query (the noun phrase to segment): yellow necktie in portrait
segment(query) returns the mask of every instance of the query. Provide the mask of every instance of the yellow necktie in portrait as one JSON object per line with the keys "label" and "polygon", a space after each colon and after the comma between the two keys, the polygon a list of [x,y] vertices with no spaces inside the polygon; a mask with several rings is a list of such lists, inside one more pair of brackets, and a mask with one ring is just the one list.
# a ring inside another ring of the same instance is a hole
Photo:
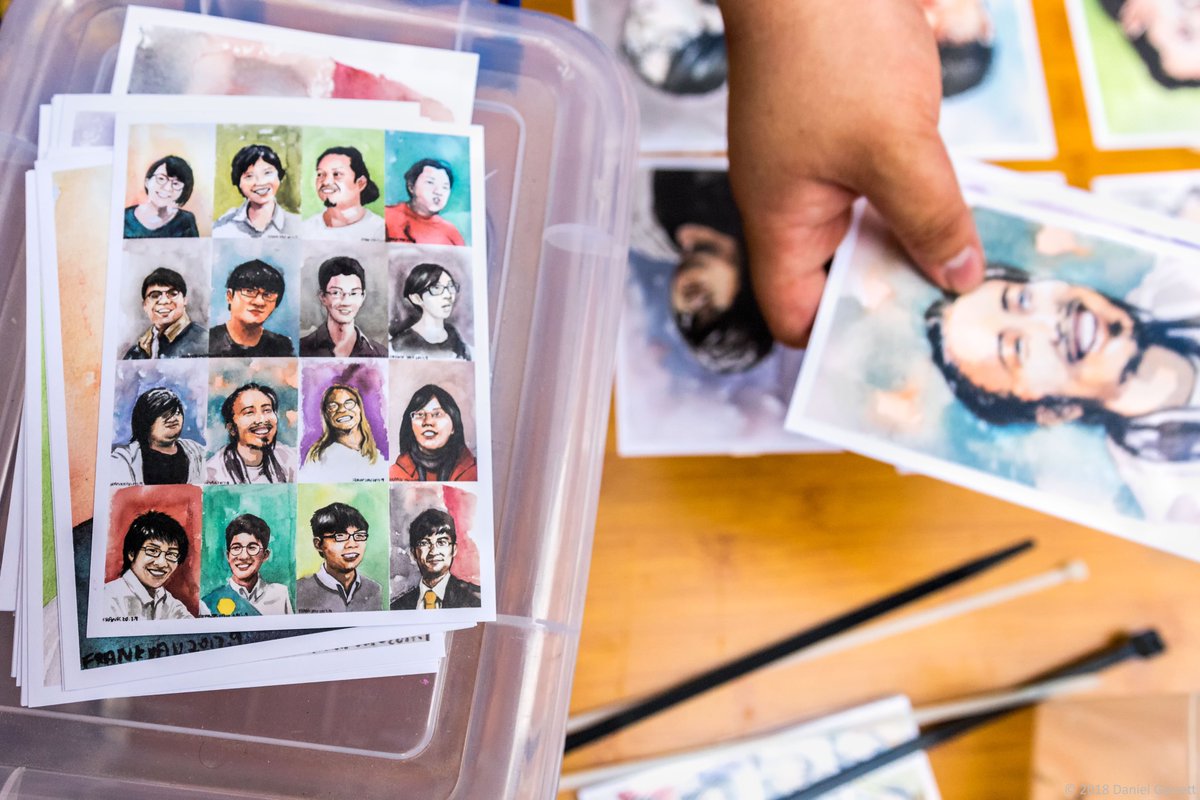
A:
{"label": "yellow necktie in portrait", "polygon": [[438,607],[438,599],[436,594],[432,589],[425,592],[423,597],[425,609],[434,609]]}

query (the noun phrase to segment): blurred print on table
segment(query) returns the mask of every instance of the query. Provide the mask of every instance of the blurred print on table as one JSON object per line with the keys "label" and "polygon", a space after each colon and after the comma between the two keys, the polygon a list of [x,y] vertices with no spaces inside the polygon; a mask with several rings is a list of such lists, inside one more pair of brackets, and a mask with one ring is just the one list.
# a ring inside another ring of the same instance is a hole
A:
{"label": "blurred print on table", "polygon": [[783,431],[781,420],[804,353],[774,343],[751,292],[739,219],[732,200],[724,161],[660,163],[641,170],[624,312],[618,346],[618,442],[623,455],[744,454],[825,450],[825,445]]}

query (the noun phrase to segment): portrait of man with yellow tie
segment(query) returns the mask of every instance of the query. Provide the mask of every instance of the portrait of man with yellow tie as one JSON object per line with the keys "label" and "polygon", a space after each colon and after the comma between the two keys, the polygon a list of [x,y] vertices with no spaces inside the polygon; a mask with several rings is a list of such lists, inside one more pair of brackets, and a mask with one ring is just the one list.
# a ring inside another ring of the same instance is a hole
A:
{"label": "portrait of man with yellow tie", "polygon": [[389,606],[393,610],[451,608],[472,608],[481,606],[480,586],[451,575],[451,569],[457,550],[457,534],[454,519],[450,514],[440,508],[429,508],[417,515],[409,525],[408,536],[410,552],[421,574],[418,584],[397,596]]}

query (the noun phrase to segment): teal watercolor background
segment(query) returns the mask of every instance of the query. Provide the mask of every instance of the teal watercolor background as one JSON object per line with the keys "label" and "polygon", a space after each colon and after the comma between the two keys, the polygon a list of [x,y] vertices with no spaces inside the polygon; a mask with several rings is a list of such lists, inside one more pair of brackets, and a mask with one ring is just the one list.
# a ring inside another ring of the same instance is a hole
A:
{"label": "teal watercolor background", "polygon": [[239,514],[250,513],[263,519],[270,529],[269,557],[263,564],[259,574],[261,580],[287,585],[294,608],[295,600],[295,486],[290,484],[245,486],[235,485],[205,486],[203,497],[203,521],[201,555],[201,597],[226,583],[231,575],[225,551],[225,528]]}
{"label": "teal watercolor background", "polygon": [[434,158],[448,162],[453,172],[453,184],[450,197],[440,216],[453,224],[462,236],[466,246],[471,246],[471,182],[469,148],[469,139],[465,137],[397,131],[386,131],[386,201],[389,206],[406,202],[409,198],[403,175],[414,163],[424,158]]}
{"label": "teal watercolor background", "polygon": [[[911,268],[891,237],[879,231],[877,218],[867,217],[847,277],[836,300],[834,331],[821,357],[808,415],[937,458],[1138,517],[1142,514],[1108,456],[1105,433],[1099,427],[1069,424],[1047,427],[1028,424],[997,426],[980,421],[952,396],[941,374],[933,367],[924,321],[924,312],[942,293]],[[1068,232],[1025,218],[985,208],[975,208],[975,218],[989,262],[1012,265],[1029,271],[1033,277],[1050,277],[1089,285],[1119,299],[1140,283],[1157,261],[1152,253],[1097,236],[1071,233],[1072,247],[1053,253],[1037,246],[1038,236],[1065,236]]]}

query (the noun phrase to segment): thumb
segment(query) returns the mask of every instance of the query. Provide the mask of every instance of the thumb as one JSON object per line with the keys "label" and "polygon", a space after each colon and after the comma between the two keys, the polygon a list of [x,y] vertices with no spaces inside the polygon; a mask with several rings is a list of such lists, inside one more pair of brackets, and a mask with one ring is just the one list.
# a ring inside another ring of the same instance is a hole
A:
{"label": "thumb", "polygon": [[[849,227],[854,194],[840,188],[828,185],[808,185],[799,197],[786,199],[773,208],[753,208],[742,217],[751,277],[755,295],[764,318],[774,337],[783,344],[798,348],[806,343],[825,284],[825,266]],[[783,208],[799,208],[798,212],[786,212]]]}
{"label": "thumb", "polygon": [[890,148],[877,159],[872,159],[863,193],[882,215],[917,266],[935,283],[944,289],[959,293],[975,288],[982,280],[985,263],[982,248],[972,215],[963,198],[949,157],[940,136],[919,135]]}

